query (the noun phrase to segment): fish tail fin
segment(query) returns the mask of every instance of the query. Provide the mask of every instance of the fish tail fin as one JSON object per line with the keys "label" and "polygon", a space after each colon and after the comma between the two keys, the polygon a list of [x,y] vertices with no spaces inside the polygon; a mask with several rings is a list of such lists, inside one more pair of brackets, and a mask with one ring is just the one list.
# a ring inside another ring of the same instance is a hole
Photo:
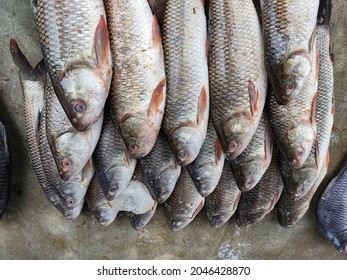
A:
{"label": "fish tail fin", "polygon": [[320,0],[317,19],[318,25],[322,26],[323,25],[329,26],[330,24],[331,16],[332,4],[332,0]]}
{"label": "fish tail fin", "polygon": [[27,59],[20,49],[16,40],[12,38],[10,41],[10,50],[15,64],[18,68],[19,76],[21,80],[21,81],[28,80],[36,81],[41,80],[45,80],[46,78],[47,71],[43,60],[42,60],[37,64],[35,68],[32,67]]}

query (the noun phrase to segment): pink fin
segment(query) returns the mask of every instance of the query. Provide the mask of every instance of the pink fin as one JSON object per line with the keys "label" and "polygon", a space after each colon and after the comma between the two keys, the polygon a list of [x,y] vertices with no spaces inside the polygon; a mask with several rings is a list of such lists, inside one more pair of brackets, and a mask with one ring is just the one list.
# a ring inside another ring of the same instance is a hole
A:
{"label": "pink fin", "polygon": [[326,168],[328,169],[329,164],[330,160],[330,153],[328,150],[327,153],[325,161]]}
{"label": "pink fin", "polygon": [[153,39],[152,37],[153,45],[156,46],[160,46],[162,45],[162,41],[160,27],[156,16],[154,15],[153,14],[152,23],[152,33]]}
{"label": "pink fin", "polygon": [[191,218],[194,218],[202,209],[204,205],[204,200],[202,200],[199,204],[195,211],[194,212]]}
{"label": "pink fin", "polygon": [[278,190],[277,190],[274,195],[272,202],[271,203],[269,211],[270,209],[270,211],[274,208],[278,201],[280,195],[280,191]]}
{"label": "pink fin", "polygon": [[312,99],[311,110],[311,118],[310,116],[311,125],[314,127],[316,127],[316,103],[318,94],[317,92],[314,96],[313,101]]}
{"label": "pink fin", "polygon": [[95,31],[94,44],[95,51],[98,68],[100,70],[106,74],[106,75],[110,74],[111,68],[110,66],[112,65],[111,53],[109,41],[109,35],[107,25],[104,16],[101,16],[101,17]]}
{"label": "pink fin", "polygon": [[164,78],[157,86],[153,92],[148,111],[148,115],[150,118],[155,116],[159,111],[159,107],[161,106],[164,101],[164,87],[166,83],[166,81]]}
{"label": "pink fin", "polygon": [[218,136],[215,142],[215,162],[217,163],[222,159],[223,155],[223,150],[219,139]]}
{"label": "pink fin", "polygon": [[240,200],[241,198],[241,192],[239,192],[234,202],[233,208],[233,212],[236,211],[237,208]]}
{"label": "pink fin", "polygon": [[272,135],[271,135],[269,122],[266,118],[265,133],[265,158],[266,162],[270,162],[272,158],[273,148],[273,142]]}
{"label": "pink fin", "polygon": [[259,93],[254,83],[250,80],[249,79],[248,85],[248,89],[250,100],[250,109],[253,117],[257,116],[258,110]]}
{"label": "pink fin", "polygon": [[206,86],[202,86],[198,102],[198,107],[197,124],[199,125],[205,121],[207,121],[205,118],[205,114],[208,108],[207,93],[205,87]]}

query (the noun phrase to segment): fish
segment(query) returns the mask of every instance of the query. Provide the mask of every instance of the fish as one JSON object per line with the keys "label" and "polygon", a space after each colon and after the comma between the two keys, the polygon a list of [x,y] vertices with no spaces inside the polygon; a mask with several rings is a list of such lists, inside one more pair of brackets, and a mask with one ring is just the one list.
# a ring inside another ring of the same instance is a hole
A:
{"label": "fish", "polygon": [[[315,40],[313,43],[314,47],[312,51],[315,55],[315,59],[312,62],[312,69],[300,94],[286,104],[284,105],[277,103],[275,96],[275,91],[271,86],[268,95],[269,95],[268,106],[270,124],[273,137],[287,162],[293,166],[293,168],[298,169],[302,167],[306,161],[317,136],[316,109],[318,86],[318,59],[319,59]],[[323,153],[323,159],[325,156]]]}
{"label": "fish", "polygon": [[209,9],[210,21],[209,28],[210,32],[209,75],[212,120],[226,156],[229,160],[234,159],[240,155],[250,142],[255,132],[263,112],[267,91],[267,73],[265,67],[264,51],[262,31],[255,7],[252,0],[243,1],[239,0],[234,1],[224,0],[211,0]]}
{"label": "fish", "polygon": [[241,192],[241,197],[237,207],[236,216],[236,222],[239,227],[247,227],[260,221],[269,213],[271,212],[277,203],[282,193],[284,185],[281,173],[279,169],[278,163],[279,159],[278,156],[279,152],[277,147],[274,147],[272,159],[270,164],[263,176],[253,189],[252,187],[251,191]]}
{"label": "fish", "polygon": [[222,174],[223,166],[224,166],[225,156],[211,119],[209,118],[206,138],[196,159],[191,163],[186,166],[187,169],[190,175],[193,180],[196,187],[201,196],[206,197],[214,190],[218,183]]}
{"label": "fish", "polygon": [[328,184],[320,198],[317,207],[317,219],[320,230],[336,249],[338,251],[342,253],[347,253],[347,161],[345,161],[343,165],[332,180]]}
{"label": "fish", "polygon": [[97,144],[93,154],[94,164],[95,162],[95,168],[103,193],[107,200],[111,200],[122,192],[126,188],[130,181],[134,172],[137,160],[131,157],[124,143],[121,135],[118,129],[118,125],[114,123],[111,114],[109,103],[107,102],[105,106],[104,121],[103,121],[101,133]]}
{"label": "fish", "polygon": [[257,129],[250,142],[243,152],[239,156],[234,159],[230,161],[239,189],[244,192],[249,191],[259,182],[268,168],[272,159],[273,143],[270,128],[269,122],[264,112],[258,125]]}
{"label": "fish", "polygon": [[163,21],[166,4],[166,2],[169,0],[148,0],[148,2],[151,8],[153,14],[156,15],[156,16],[158,20],[159,26],[161,26],[163,25]]}
{"label": "fish", "polygon": [[193,221],[196,216],[202,209],[204,205],[205,198],[200,195],[195,186],[186,168],[182,168],[180,176],[172,193],[168,199],[164,203],[164,211],[165,217],[169,224],[169,228],[173,231],[177,231],[184,228]]}
{"label": "fish", "polygon": [[119,212],[118,209],[113,209],[105,197],[101,187],[100,183],[96,174],[94,174],[93,178],[90,183],[87,190],[85,197],[86,202],[92,214],[101,225],[106,226],[110,225],[116,218]]}
{"label": "fish", "polygon": [[167,82],[167,98],[164,117],[162,127],[179,164],[185,167],[197,157],[206,137],[209,114],[209,89],[207,55],[207,28],[206,17],[204,9],[204,1],[198,0],[191,1],[175,0],[168,0],[165,11],[162,31],[165,67]]}
{"label": "fish", "polygon": [[315,119],[317,134],[315,141],[305,162],[301,168],[297,169],[285,160],[281,160],[281,168],[287,193],[291,195],[296,199],[303,197],[311,187],[316,180],[319,174],[319,170],[321,169],[325,159],[324,155],[328,152],[334,120],[334,89],[333,64],[330,52],[330,29],[329,25],[330,19],[330,13],[329,8],[324,9],[320,7],[319,14],[319,18],[322,22],[317,25],[316,39],[319,59],[318,74],[318,88],[315,113]]}
{"label": "fish", "polygon": [[152,219],[156,211],[156,210],[158,203],[155,203],[152,208],[145,213],[141,214],[136,214],[132,212],[127,212],[127,218],[132,227],[136,230],[139,230],[148,224]]}
{"label": "fish", "polygon": [[262,0],[261,5],[262,23],[264,36],[266,65],[269,73],[269,80],[274,90],[276,100],[279,104],[284,105],[288,103],[301,93],[306,82],[314,66],[315,54],[313,53],[316,28],[316,21],[319,3],[319,0],[310,0],[306,1],[296,0],[285,0],[281,1],[273,0]]}
{"label": "fish", "polygon": [[316,180],[309,190],[306,195],[301,198],[297,199],[293,198],[287,191],[285,186],[279,200],[277,204],[276,203],[277,209],[277,215],[279,223],[282,227],[287,228],[291,227],[297,224],[302,218],[305,214],[309,208],[311,203],[312,198],[314,195],[320,184],[326,175],[329,163],[329,151],[325,158],[325,163],[322,167]]}
{"label": "fish", "polygon": [[[44,99],[46,83],[47,71],[43,60],[38,63],[35,68],[31,66],[27,59],[21,51],[16,40],[12,38],[10,41],[10,49],[13,60],[16,65],[22,88],[24,103],[24,114],[26,135],[29,155],[31,163],[40,186],[48,200],[58,211],[68,219],[72,220],[78,216],[78,211],[70,211],[67,207],[55,188],[49,181],[43,168],[43,159],[41,158],[39,146],[39,129],[44,109]],[[55,166],[54,160],[52,165]]]}
{"label": "fish", "polygon": [[67,180],[77,175],[84,167],[92,155],[100,136],[103,119],[103,111],[98,120],[94,123],[85,131],[78,131],[73,127],[59,101],[54,91],[49,91],[46,92],[45,99],[46,121],[48,140],[60,175],[63,180]]}
{"label": "fish", "polygon": [[6,129],[4,124],[0,121],[0,218],[1,218],[5,210],[9,200],[10,188],[10,183],[9,185],[10,177],[10,156],[7,139],[7,134]]}
{"label": "fish", "polygon": [[230,166],[230,162],[226,159],[225,161],[221,177],[216,187],[213,192],[206,197],[205,202],[205,208],[207,216],[210,223],[214,228],[219,228],[223,225],[232,217],[236,210],[241,196],[241,192],[238,188],[237,183],[234,176]]}
{"label": "fish", "polygon": [[171,194],[175,186],[181,171],[181,167],[178,163],[161,129],[160,131],[155,144],[153,148],[149,154],[139,160],[141,167],[143,178],[144,178],[156,201],[160,204],[164,203]]}
{"label": "fish", "polygon": [[38,32],[42,52],[46,67],[54,85],[56,94],[73,126],[80,131],[84,131],[99,119],[108,95],[112,76],[112,62],[108,30],[104,5],[102,0],[91,1],[87,0],[69,0],[65,1],[41,0],[32,0],[32,5]]}
{"label": "fish", "polygon": [[110,37],[111,50],[113,55],[113,75],[110,93],[110,100],[112,115],[118,126],[124,142],[131,156],[137,159],[146,156],[154,146],[162,122],[166,100],[166,79],[161,34],[157,19],[152,13],[147,0],[134,1],[130,0],[117,1],[104,0]]}

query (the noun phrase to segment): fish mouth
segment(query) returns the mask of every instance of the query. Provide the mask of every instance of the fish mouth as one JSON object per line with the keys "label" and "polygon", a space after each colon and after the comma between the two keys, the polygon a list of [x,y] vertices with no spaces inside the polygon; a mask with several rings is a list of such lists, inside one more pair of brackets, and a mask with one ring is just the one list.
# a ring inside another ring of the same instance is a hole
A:
{"label": "fish mouth", "polygon": [[72,210],[76,208],[84,199],[85,193],[86,193],[86,189],[83,185],[76,182],[65,182],[65,183],[57,187],[57,190],[61,198],[63,199],[64,203],[69,210]]}
{"label": "fish mouth", "polygon": [[216,167],[209,165],[208,166],[204,166],[197,169],[196,171],[192,172],[191,176],[198,191],[202,197],[207,197],[216,187],[219,181],[221,174]]}
{"label": "fish mouth", "polygon": [[165,202],[171,194],[175,186],[178,179],[180,172],[180,168],[178,173],[177,169],[176,171],[171,168],[167,168],[161,172],[155,179],[153,184],[154,188],[154,194],[158,203],[161,204]]}
{"label": "fish mouth", "polygon": [[238,212],[236,221],[238,226],[241,227],[247,228],[248,227],[251,225],[256,223],[263,219],[267,213],[268,212],[264,209],[259,209],[259,211],[251,213],[247,213],[246,215],[242,215],[239,213]]}
{"label": "fish mouth", "polygon": [[183,167],[191,163],[198,155],[204,140],[204,138],[198,129],[191,127],[180,127],[173,132],[170,136],[170,140],[177,162]]}
{"label": "fish mouth", "polygon": [[98,213],[95,214],[95,216],[98,222],[103,226],[107,226],[111,224],[115,219],[118,213],[117,212],[106,208],[103,208],[99,210]]}
{"label": "fish mouth", "polygon": [[209,216],[209,220],[211,225],[215,228],[219,228],[221,227],[230,219],[231,215],[226,213],[218,213],[220,214],[216,214]]}
{"label": "fish mouth", "polygon": [[237,182],[238,187],[240,191],[248,191],[254,188],[261,179],[263,176],[266,170],[265,165],[264,167],[264,162],[260,160],[253,160],[243,164],[241,167],[233,166],[233,170],[235,174],[235,178]]}
{"label": "fish mouth", "polygon": [[178,217],[171,220],[170,221],[169,226],[172,231],[177,231],[182,229],[188,225],[192,220],[192,219],[180,217],[180,218]]}
{"label": "fish mouth", "polygon": [[344,229],[334,234],[332,240],[331,240],[335,248],[341,253],[347,253],[347,228]]}

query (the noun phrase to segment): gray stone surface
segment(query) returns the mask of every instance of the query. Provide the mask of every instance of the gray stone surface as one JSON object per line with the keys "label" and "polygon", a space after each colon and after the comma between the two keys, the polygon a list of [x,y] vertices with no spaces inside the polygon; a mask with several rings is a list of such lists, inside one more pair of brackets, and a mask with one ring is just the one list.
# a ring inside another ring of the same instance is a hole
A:
{"label": "gray stone surface", "polygon": [[283,229],[279,225],[274,211],[258,224],[246,229],[237,228],[234,218],[220,229],[212,229],[203,210],[196,219],[184,229],[178,232],[171,232],[164,217],[163,208],[159,207],[151,222],[144,229],[137,231],[133,230],[125,217],[120,215],[109,227],[103,227],[95,221],[86,207],[75,221],[68,221],[50,205],[39,186],[30,164],[24,130],[23,100],[18,76],[9,51],[9,39],[13,37],[17,39],[23,51],[34,66],[41,58],[37,35],[29,0],[0,0],[0,118],[7,127],[11,157],[11,195],[8,207],[0,223],[0,259],[249,259],[347,259],[346,255],[340,255],[319,231],[315,216],[315,207],[320,194],[337,169],[347,149],[347,105],[346,84],[347,70],[346,66],[347,28],[347,2],[343,0],[334,0],[333,21],[333,51],[335,55],[335,78],[336,112],[330,152],[330,165],[328,174],[315,195],[310,209],[297,225],[288,229]]}

